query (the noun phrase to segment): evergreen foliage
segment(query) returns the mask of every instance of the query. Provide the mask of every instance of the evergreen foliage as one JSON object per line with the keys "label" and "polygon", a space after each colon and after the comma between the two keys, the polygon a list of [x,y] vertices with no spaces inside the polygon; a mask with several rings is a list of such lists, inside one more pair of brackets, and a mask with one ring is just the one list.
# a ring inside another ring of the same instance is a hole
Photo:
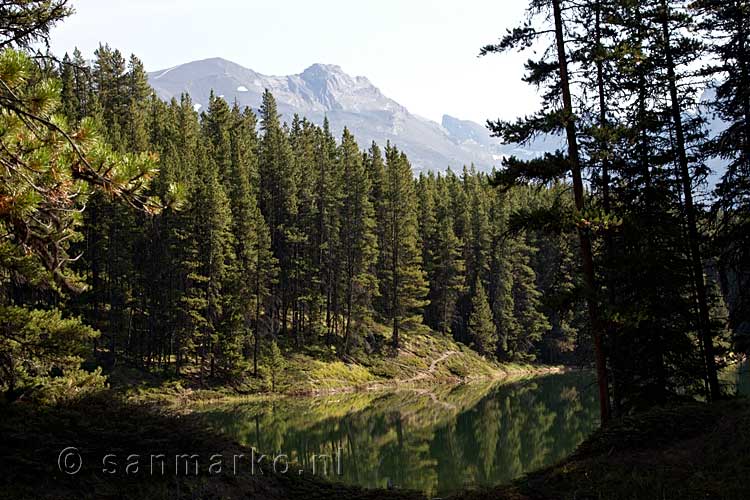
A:
{"label": "evergreen foliage", "polygon": [[497,334],[492,318],[492,313],[488,301],[487,295],[481,282],[476,285],[476,290],[472,297],[472,311],[469,318],[468,325],[468,334],[475,349],[482,354],[491,354],[496,350]]}
{"label": "evergreen foliage", "polygon": [[[332,131],[326,119],[320,127],[303,117],[281,116],[271,91],[265,91],[258,114],[213,95],[199,116],[188,95],[164,103],[150,89],[141,60],[100,44],[90,64],[77,49],[53,67],[28,57],[29,45],[47,40],[50,27],[68,13],[66,2],[11,2],[0,7],[0,159],[4,171],[0,181],[0,291],[2,389],[15,398],[64,374],[82,381],[81,360],[108,367],[121,363],[212,381],[235,381],[267,369],[282,370],[284,357],[300,352],[325,357],[335,352],[345,361],[358,352],[391,354],[407,346],[412,329],[428,326],[434,336],[449,335],[487,356],[509,361],[595,362],[604,418],[686,395],[720,396],[716,365],[748,346],[748,194],[750,115],[747,9],[746,2],[590,0],[533,0],[526,21],[481,54],[544,46],[527,65],[527,81],[543,90],[541,110],[515,122],[489,122],[491,131],[506,142],[525,142],[542,133],[564,134],[567,148],[530,161],[507,157],[501,169],[488,174],[467,165],[459,172],[413,174],[409,159],[393,143],[361,149],[350,130]],[[727,123],[726,129],[708,137],[697,100],[710,76],[716,97],[703,105]],[[709,207],[703,205],[708,159],[724,161],[727,166]],[[728,328],[735,336],[735,346],[726,341]]]}

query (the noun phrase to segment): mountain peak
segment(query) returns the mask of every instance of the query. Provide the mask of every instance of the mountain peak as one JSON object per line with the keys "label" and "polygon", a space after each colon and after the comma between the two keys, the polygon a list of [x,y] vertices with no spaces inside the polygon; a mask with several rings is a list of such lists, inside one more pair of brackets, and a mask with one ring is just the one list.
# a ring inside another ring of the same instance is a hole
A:
{"label": "mountain peak", "polygon": [[201,78],[219,78],[229,74],[237,79],[246,79],[255,77],[256,73],[234,62],[218,57],[213,57],[189,62],[153,72],[149,74],[151,81],[166,80],[180,82],[184,82],[186,78],[191,79],[197,76]]}
{"label": "mountain peak", "polygon": [[[264,75],[222,58],[216,57],[184,64],[148,74],[150,81],[160,97],[169,99],[185,92],[190,94],[196,107],[205,106],[211,92],[231,102],[257,109],[261,106],[264,89],[269,89],[276,99],[279,112],[287,121],[296,113],[320,125],[327,116],[333,133],[337,136],[345,126],[353,133],[363,147],[369,147],[373,140],[384,145],[388,140],[407,153],[415,169],[442,170],[449,166],[456,168],[472,163],[487,170],[507,153],[498,142],[490,138],[489,133],[482,125],[448,116],[443,118],[442,125],[414,115],[397,102],[384,95],[365,77],[348,75],[339,65],[316,63],[296,74],[275,76]],[[513,148],[512,154],[524,154]]]}
{"label": "mountain peak", "polygon": [[326,90],[343,89],[353,87],[355,83],[351,76],[344,72],[341,67],[337,65],[316,63],[305,69],[300,75],[301,78],[317,90],[322,92]]}
{"label": "mountain peak", "polygon": [[302,74],[346,74],[339,65],[331,64],[318,63],[314,63],[304,70]]}
{"label": "mountain peak", "polygon": [[331,64],[315,63],[304,70],[300,75],[305,81],[336,81],[340,84],[345,85],[355,85],[361,87],[374,87],[367,77],[361,76],[354,77],[345,72],[339,65]]}
{"label": "mountain peak", "polygon": [[441,124],[443,128],[447,130],[452,137],[462,143],[472,142],[477,144],[488,145],[492,143],[489,132],[486,128],[479,124],[468,120],[464,120],[445,114],[442,118]]}

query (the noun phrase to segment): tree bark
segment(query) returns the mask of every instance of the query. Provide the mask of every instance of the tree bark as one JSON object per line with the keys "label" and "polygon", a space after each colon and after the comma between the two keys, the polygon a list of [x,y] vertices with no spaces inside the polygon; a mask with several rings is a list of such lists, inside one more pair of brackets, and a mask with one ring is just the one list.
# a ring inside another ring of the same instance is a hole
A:
{"label": "tree bark", "polygon": [[[604,349],[596,295],[596,281],[595,277],[591,241],[586,229],[579,227],[579,239],[581,255],[583,263],[583,271],[587,292],[588,313],[593,335],[597,377],[600,405],[600,418],[603,426],[609,419],[610,415],[608,379]],[[560,0],[552,0],[555,29],[560,80],[563,97],[563,110],[565,114],[565,125],[573,184],[575,204],[578,211],[582,212],[584,208],[584,194],[579,153],[570,87]]]}
{"label": "tree bark", "polygon": [[688,230],[689,247],[698,305],[698,325],[699,335],[704,346],[704,360],[709,389],[709,399],[714,400],[720,398],[720,388],[718,380],[713,342],[710,329],[710,317],[699,240],[689,167],[686,151],[683,124],[677,88],[674,59],[670,43],[669,10],[666,0],[661,0],[662,28],[663,40],[666,59],[669,91],[671,102],[671,111],[675,134],[679,170],[681,179]]}

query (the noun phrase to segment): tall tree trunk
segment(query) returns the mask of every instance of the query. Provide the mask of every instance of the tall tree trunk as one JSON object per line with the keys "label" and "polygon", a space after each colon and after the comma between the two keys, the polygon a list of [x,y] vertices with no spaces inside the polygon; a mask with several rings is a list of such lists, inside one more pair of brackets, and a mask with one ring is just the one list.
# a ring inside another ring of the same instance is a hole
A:
{"label": "tall tree trunk", "polygon": [[392,267],[392,277],[393,281],[392,288],[392,302],[391,306],[393,319],[393,325],[392,340],[394,349],[398,349],[400,345],[399,333],[400,325],[398,295],[399,280],[398,279],[398,249],[399,241],[397,237],[397,230],[395,214],[392,221],[392,230],[393,234],[392,241],[393,246]]}
{"label": "tall tree trunk", "polygon": [[349,353],[350,337],[351,323],[353,295],[352,283],[353,279],[353,273],[350,268],[349,273],[348,280],[346,302],[346,314],[344,332],[344,347],[343,351],[347,356]]}
{"label": "tall tree trunk", "polygon": [[257,265],[255,271],[256,275],[255,292],[255,327],[253,349],[253,376],[258,377],[258,362],[260,330],[261,291],[261,251],[261,246],[259,243],[257,249]]}
{"label": "tall tree trunk", "polygon": [[[596,285],[591,242],[588,234],[584,228],[579,228],[579,241],[586,287],[589,319],[593,334],[597,376],[600,404],[600,416],[602,424],[606,423],[610,417],[608,378],[597,302]],[[584,194],[578,145],[571,96],[560,0],[552,0],[561,87],[562,91],[569,159],[571,166],[575,204],[578,211],[582,212],[584,208]]]}
{"label": "tall tree trunk", "polygon": [[687,219],[690,254],[698,304],[698,328],[700,337],[704,347],[705,368],[709,386],[709,398],[716,401],[720,396],[720,388],[718,380],[714,348],[710,328],[710,318],[699,240],[689,167],[686,151],[684,133],[676,80],[674,57],[672,51],[670,43],[669,8],[666,0],[661,0],[662,30],[664,47],[666,55],[667,73],[671,105],[671,113],[674,126],[679,168],[682,184],[685,209]]}
{"label": "tall tree trunk", "polygon": [[[608,110],[605,93],[604,58],[604,49],[602,41],[602,0],[597,0],[595,8],[595,15],[596,75],[599,106],[599,126],[602,132],[607,131],[608,127],[608,120],[607,116]],[[610,179],[610,149],[609,139],[602,139],[599,144],[599,152],[602,156],[601,173],[603,208],[606,216],[611,214]],[[614,252],[614,242],[611,231],[606,231],[605,236],[605,256],[607,264],[606,276],[607,282],[607,298],[610,309],[614,308],[616,300],[615,291],[615,281],[612,267]],[[608,338],[613,349],[615,349],[616,338],[612,333],[612,329],[609,324],[603,327],[607,333]],[[613,370],[612,377],[613,391],[617,386],[616,371]],[[615,402],[615,411],[618,412],[618,406]]]}

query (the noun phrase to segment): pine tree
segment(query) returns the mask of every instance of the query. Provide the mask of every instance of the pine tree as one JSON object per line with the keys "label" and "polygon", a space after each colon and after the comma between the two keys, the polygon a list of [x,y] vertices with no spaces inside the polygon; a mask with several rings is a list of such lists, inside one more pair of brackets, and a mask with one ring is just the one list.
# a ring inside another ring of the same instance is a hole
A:
{"label": "pine tree", "polygon": [[460,244],[461,259],[463,263],[462,284],[461,289],[463,293],[459,295],[454,316],[452,331],[454,339],[458,341],[467,342],[467,323],[470,312],[470,286],[472,285],[468,270],[467,261],[470,246],[469,239],[471,235],[470,221],[471,215],[468,194],[465,183],[449,169],[446,174],[446,189],[450,203],[450,211],[453,222],[453,231]]}
{"label": "pine tree", "polygon": [[127,101],[127,113],[124,118],[123,133],[126,143],[127,150],[133,152],[139,152],[148,150],[147,116],[149,104],[149,97],[153,92],[148,82],[148,78],[142,62],[135,55],[131,55],[128,64],[128,70],[124,76],[125,80],[124,89],[126,93],[124,97]]}
{"label": "pine tree", "polygon": [[491,202],[490,211],[492,226],[490,230],[491,238],[491,248],[489,276],[489,298],[498,337],[497,350],[500,357],[506,359],[512,358],[512,347],[514,340],[523,334],[519,324],[518,319],[515,315],[513,261],[514,240],[509,227],[509,193],[496,193]]}
{"label": "pine tree", "polygon": [[272,393],[276,391],[278,385],[281,380],[286,363],[282,353],[276,341],[274,340],[270,343],[267,359],[267,365],[271,382],[271,387]]}
{"label": "pine tree", "polygon": [[378,286],[373,302],[374,309],[379,319],[384,318],[388,309],[388,303],[384,293],[384,279],[386,272],[386,254],[384,250],[386,243],[386,227],[382,222],[386,218],[385,193],[385,166],[379,146],[374,141],[364,156],[364,163],[370,184],[370,202],[373,207],[374,215],[376,222],[375,231],[378,254],[371,273],[377,278]]}
{"label": "pine tree", "polygon": [[287,321],[286,315],[290,300],[290,263],[292,259],[290,237],[291,222],[295,219],[298,208],[296,196],[297,192],[290,147],[285,130],[281,126],[275,100],[270,92],[266,89],[260,111],[262,136],[259,151],[259,177],[260,189],[259,204],[270,231],[272,253],[279,263],[279,280],[274,292],[272,331],[275,333],[280,328],[286,333]]}
{"label": "pine tree", "polygon": [[[435,246],[438,228],[436,219],[435,194],[435,176],[430,172],[428,176],[421,172],[418,178],[416,191],[419,211],[418,217],[422,259],[422,267],[425,273],[425,277],[429,285],[428,297],[432,297],[435,285],[435,264],[434,253],[438,247]],[[425,307],[423,315],[424,323],[434,329],[437,328],[437,320],[433,312],[434,303],[432,302]]]}
{"label": "pine tree", "polygon": [[128,115],[129,97],[126,87],[127,82],[126,69],[126,62],[119,50],[110,48],[109,45],[100,45],[96,51],[92,76],[97,97],[100,108],[100,117],[105,128],[107,140],[121,150],[127,145],[123,138],[123,129]]}
{"label": "pine tree", "polygon": [[421,320],[417,314],[427,303],[424,299],[427,292],[427,285],[421,266],[417,213],[418,208],[410,165],[404,154],[389,144],[386,148],[386,156],[384,200],[384,246],[380,260],[386,265],[382,279],[383,284],[382,291],[387,304],[386,315],[392,322],[392,344],[395,349],[400,348],[400,335],[403,328]]}
{"label": "pine tree", "polygon": [[[550,323],[550,327],[539,344],[540,356],[539,360],[545,363],[554,364],[578,362],[588,357],[584,353],[587,346],[579,340],[583,338],[586,325],[585,312],[585,298],[582,296],[576,247],[577,236],[572,227],[565,230],[561,229],[556,231],[533,229],[526,230],[526,238],[530,246],[536,249],[532,257],[531,266],[536,275],[536,288],[541,294],[540,310]],[[551,186],[546,190],[523,190],[514,196],[522,199],[526,198],[529,205],[540,205],[551,213],[558,214],[562,211],[569,211],[572,203],[564,194],[567,186],[558,184]],[[564,219],[564,215],[556,215],[553,220]]]}
{"label": "pine tree", "polygon": [[[17,369],[22,369],[24,377],[29,376],[33,385],[53,374],[55,369],[76,371],[70,383],[86,378],[78,372],[83,349],[97,333],[78,319],[65,317],[56,306],[66,306],[67,295],[81,293],[83,280],[68,267],[75,259],[73,242],[79,240],[80,212],[84,210],[91,191],[100,191],[121,202],[146,211],[155,212],[157,207],[144,193],[144,186],[155,173],[152,157],[137,155],[118,156],[96,135],[93,121],[89,119],[70,125],[59,115],[61,108],[60,85],[51,78],[49,71],[38,67],[26,54],[7,48],[47,39],[50,25],[66,14],[67,8],[52,15],[48,8],[58,9],[61,4],[48,2],[43,5],[31,4],[14,18],[15,26],[1,31],[0,46],[6,47],[0,54],[0,141],[4,145],[0,156],[5,172],[0,187],[0,195],[4,200],[0,216],[0,222],[6,235],[0,249],[3,270],[2,289],[6,302],[1,313],[5,323],[0,338],[3,348],[3,389],[15,393],[27,381],[19,381]],[[33,287],[46,292],[29,301],[24,297],[23,287]],[[3,21],[18,5],[2,5]],[[48,310],[30,309],[25,306],[32,301],[38,306],[47,306]]]}
{"label": "pine tree", "polygon": [[513,359],[524,361],[534,361],[536,357],[536,347],[550,327],[547,319],[541,309],[541,293],[536,286],[536,274],[531,266],[531,262],[534,251],[526,241],[521,240],[515,244],[510,257],[513,264],[513,286],[512,291],[514,308],[513,313],[520,331],[514,338],[506,339],[507,351]]}
{"label": "pine tree", "polygon": [[322,253],[319,243],[321,238],[317,199],[319,195],[315,180],[320,170],[312,167],[316,162],[317,147],[319,136],[319,129],[308,120],[295,115],[293,119],[290,134],[290,142],[296,167],[298,210],[295,223],[294,267],[293,294],[296,299],[293,305],[293,315],[292,322],[298,346],[304,337],[316,339],[323,333],[325,326],[323,321],[325,288],[322,284],[320,264]]}
{"label": "pine tree", "polygon": [[75,80],[74,71],[71,59],[66,51],[60,67],[60,74],[61,92],[60,96],[61,102],[61,110],[69,123],[75,123],[77,120],[77,114],[75,94]]}
{"label": "pine tree", "polygon": [[315,232],[313,237],[314,247],[318,249],[316,260],[319,272],[317,280],[321,287],[320,294],[325,304],[326,340],[331,345],[334,336],[341,331],[339,320],[342,310],[340,283],[342,272],[340,264],[340,242],[339,238],[342,227],[340,212],[343,186],[342,181],[341,163],[337,159],[337,150],[335,140],[331,134],[327,120],[324,120],[323,128],[317,131],[315,142],[314,172],[313,179],[315,190],[313,197],[314,209]]}
{"label": "pine tree", "polygon": [[[683,27],[691,27],[690,18],[683,14],[673,15],[667,0],[661,0],[659,16],[661,21],[663,47],[665,58],[665,65],[670,103],[669,109],[671,114],[679,172],[678,176],[681,182],[685,216],[687,227],[690,257],[698,305],[698,330],[703,348],[710,399],[718,399],[721,394],[717,372],[713,341],[710,327],[711,323],[700,243],[700,236],[698,231],[697,212],[693,198],[693,185],[688,157],[686,133],[683,121],[683,102],[680,98],[678,88],[677,63],[675,57],[675,51],[672,47],[672,34],[676,26]],[[697,51],[698,45],[688,38],[683,38],[679,49]]]}
{"label": "pine tree", "polygon": [[[177,101],[173,100],[169,105],[152,94],[148,102],[146,129],[150,148],[160,155],[159,172],[151,186],[152,192],[165,203],[164,209],[159,215],[142,220],[143,235],[137,246],[135,263],[138,271],[137,277],[142,305],[141,329],[145,336],[139,343],[138,357],[147,369],[155,365],[163,369],[170,367],[174,344],[174,335],[178,311],[177,298],[180,294],[179,266],[182,248],[177,237],[176,225],[179,219],[179,209],[183,208],[186,183],[195,167],[191,162],[176,166],[176,154],[174,149],[176,142]],[[189,153],[190,147],[182,153]],[[196,118],[194,126],[198,127]]]}
{"label": "pine tree", "polygon": [[472,295],[478,281],[487,274],[489,266],[489,255],[490,236],[486,194],[483,185],[483,178],[477,174],[472,166],[470,170],[464,169],[463,178],[464,187],[468,201],[468,223],[464,240],[465,244],[465,250],[467,286]]}
{"label": "pine tree", "polygon": [[73,65],[75,106],[73,106],[75,121],[79,122],[86,117],[93,117],[98,115],[100,111],[98,98],[95,92],[92,70],[84,58],[80,51],[76,48],[73,52],[72,65]]}
{"label": "pine tree", "polygon": [[[0,329],[0,347],[4,355],[0,358],[0,386],[6,399],[11,401],[24,396],[28,399],[44,392],[45,388],[51,385],[57,371],[69,380],[73,380],[78,373],[89,342],[99,334],[76,318],[65,318],[60,310],[31,310],[23,307],[2,305],[0,309],[0,315],[3,319]],[[100,369],[96,374],[99,387],[103,386],[104,379],[99,377]],[[78,387],[73,385],[72,390],[81,393]]]}
{"label": "pine tree", "polygon": [[[432,328],[443,333],[451,333],[456,317],[458,300],[465,291],[465,264],[462,252],[462,242],[455,236],[450,195],[444,176],[434,178],[430,175],[427,179],[430,184],[421,188],[430,194],[419,195],[421,200],[425,195],[435,203],[421,201],[420,227],[423,234],[423,256],[427,278],[429,283],[428,304],[425,309],[425,323]],[[434,211],[435,215],[430,215],[429,211]],[[424,180],[420,176],[420,183]],[[429,221],[426,225],[423,221]]]}
{"label": "pine tree", "polygon": [[343,285],[345,297],[344,342],[344,352],[348,354],[352,345],[357,345],[358,339],[370,325],[371,317],[370,311],[372,291],[377,289],[377,281],[371,270],[377,255],[377,243],[374,231],[375,225],[373,208],[369,199],[370,185],[356,141],[345,127],[342,138],[340,157],[343,184],[346,188],[342,202],[341,213],[342,225],[339,239],[343,261]]}
{"label": "pine tree", "polygon": [[440,332],[449,333],[455,321],[456,309],[459,298],[465,291],[465,265],[461,253],[461,242],[455,235],[452,227],[453,221],[449,216],[438,222],[439,226],[435,238],[435,248],[433,256],[434,272],[432,281],[430,281],[431,291],[428,297],[435,322],[435,328]]}
{"label": "pine tree", "polygon": [[208,361],[211,376],[216,375],[216,355],[220,352],[235,355],[241,346],[236,332],[229,328],[225,309],[227,298],[224,293],[235,262],[231,229],[232,220],[229,202],[219,181],[218,169],[213,159],[208,156],[203,147],[198,147],[197,154],[198,171],[196,181],[189,196],[189,209],[185,210],[182,231],[185,260],[182,264],[186,272],[185,294],[181,299],[182,306],[181,337],[180,345],[184,349],[194,348],[196,358],[202,378]]}
{"label": "pine tree", "polygon": [[275,261],[271,253],[269,232],[258,206],[251,181],[257,174],[257,163],[256,154],[257,144],[255,115],[248,108],[242,114],[236,104],[232,110],[229,137],[231,167],[227,182],[232,213],[234,250],[238,261],[233,287],[236,301],[233,305],[236,314],[241,317],[241,327],[244,331],[244,349],[247,358],[249,350],[249,332],[252,328],[253,345],[252,349],[253,373],[257,376],[257,366],[260,338],[266,334],[267,327],[263,320],[268,304],[268,300],[277,270]]}
{"label": "pine tree", "polygon": [[[523,162],[513,158],[506,162],[508,169],[501,177],[516,180],[525,176],[546,181],[563,176],[569,172],[572,178],[574,202],[577,210],[582,216],[586,208],[585,192],[582,177],[583,166],[578,135],[577,111],[573,105],[570,72],[570,37],[565,38],[569,28],[562,11],[570,6],[563,0],[551,0],[547,2],[532,2],[529,11],[529,19],[524,25],[511,31],[498,44],[485,46],[480,53],[482,55],[510,50],[514,48],[528,48],[532,41],[553,33],[555,38],[549,42],[549,49],[555,56],[553,60],[531,61],[527,64],[528,73],[527,82],[539,85],[547,84],[554,90],[544,95],[546,100],[561,103],[562,107],[544,106],[543,110],[514,124],[499,122],[489,123],[493,133],[509,142],[527,142],[535,133],[555,131],[564,132],[567,143],[567,156],[549,154],[545,159]],[[599,308],[599,292],[593,258],[591,235],[585,227],[578,229],[584,281],[586,286],[590,325],[593,331],[594,345],[602,424],[610,417],[609,383],[603,341],[602,323]],[[532,25],[531,18],[543,13],[550,24],[546,30],[537,31]]]}
{"label": "pine tree", "polygon": [[29,49],[36,43],[41,43],[49,46],[50,29],[73,12],[72,8],[68,5],[67,0],[53,0],[51,1],[16,2],[7,2],[0,4],[0,32],[2,36],[0,40],[0,50],[11,49]]}
{"label": "pine tree", "polygon": [[492,314],[484,287],[479,280],[476,287],[476,290],[471,300],[472,308],[468,323],[468,335],[475,349],[480,353],[486,355],[493,356],[496,349],[497,340],[497,335],[494,324]]}
{"label": "pine tree", "polygon": [[[748,26],[750,11],[746,2],[740,1],[723,2],[712,0],[701,0],[691,5],[703,18],[704,35],[711,43],[708,47],[716,61],[702,72],[718,79],[714,86],[715,97],[708,105],[728,125],[707,143],[706,147],[708,155],[726,162],[726,169],[716,190],[716,202],[714,208],[719,224],[719,229],[714,246],[718,251],[724,286],[730,299],[730,323],[736,332],[742,332],[742,325],[750,313],[750,295],[746,292],[750,287],[750,275],[747,271],[750,261],[750,172],[750,32]],[[738,339],[738,347],[747,351],[750,344],[745,333]]]}

